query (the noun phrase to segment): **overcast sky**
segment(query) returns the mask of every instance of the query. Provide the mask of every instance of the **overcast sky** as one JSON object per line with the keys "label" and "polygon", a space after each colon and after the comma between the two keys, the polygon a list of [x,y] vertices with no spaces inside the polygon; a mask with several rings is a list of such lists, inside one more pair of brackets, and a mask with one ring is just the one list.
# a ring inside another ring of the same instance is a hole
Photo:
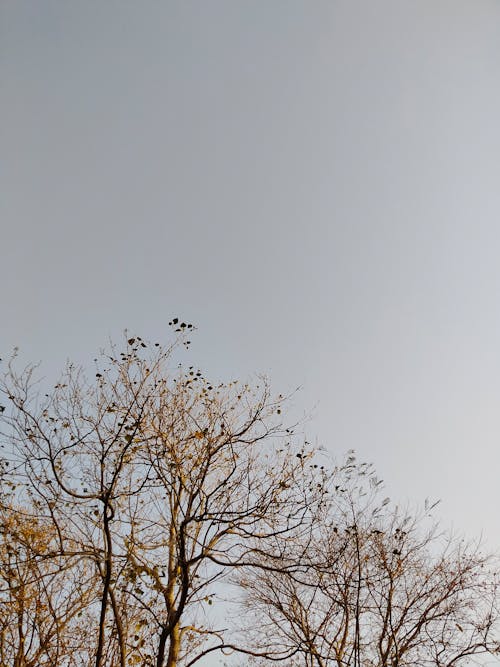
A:
{"label": "overcast sky", "polygon": [[169,317],[176,314],[198,325],[191,357],[215,378],[246,377],[255,372],[269,373],[277,393],[302,388],[293,400],[295,413],[312,415],[306,426],[309,438],[339,455],[351,448],[375,463],[395,499],[441,498],[444,519],[472,535],[482,531],[494,545],[500,545],[500,257],[500,3],[493,0],[348,1],[290,0],[179,2],[4,0],[0,7],[1,221],[0,254],[2,276],[0,346],[3,355],[19,344],[25,360],[43,360],[46,375],[54,374],[67,357],[89,361],[98,347],[127,327],[142,336],[167,341]]}

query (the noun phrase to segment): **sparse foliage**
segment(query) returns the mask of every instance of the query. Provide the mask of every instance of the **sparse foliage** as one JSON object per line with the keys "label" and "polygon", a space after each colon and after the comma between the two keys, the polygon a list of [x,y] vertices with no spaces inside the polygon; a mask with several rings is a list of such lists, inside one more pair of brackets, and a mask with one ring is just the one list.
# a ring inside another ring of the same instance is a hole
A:
{"label": "sparse foliage", "polygon": [[[446,538],[421,515],[402,512],[380,497],[381,484],[368,464],[358,464],[353,455],[333,470],[281,423],[282,397],[273,398],[265,379],[253,385],[236,382],[211,383],[197,367],[177,363],[177,354],[189,346],[193,327],[175,318],[170,323],[178,337],[169,348],[127,335],[122,350],[113,344],[96,359],[93,377],[69,363],[57,384],[46,390],[36,379],[35,365],[18,372],[13,357],[0,384],[2,436],[0,527],[0,667],[191,667],[213,653],[237,652],[250,661],[313,667],[460,667],[476,656],[498,649],[498,580],[492,569],[493,561],[461,541]],[[220,599],[229,592],[241,601],[244,632],[221,626]]]}
{"label": "sparse foliage", "polygon": [[[393,506],[388,499],[382,500],[378,491],[380,484],[365,465],[337,469],[337,488],[339,492],[325,517],[313,543],[308,545],[306,575],[298,578],[287,572],[256,570],[250,575],[240,577],[239,582],[246,592],[246,622],[253,618],[245,634],[259,621],[259,631],[251,637],[263,654],[274,651],[276,655],[287,655],[289,664],[310,667],[452,667],[470,664],[478,656],[498,653],[500,634],[498,602],[499,584],[497,559],[481,554],[478,547],[443,533],[431,522],[429,511],[411,513]],[[300,557],[304,558],[302,546],[298,545]]]}
{"label": "sparse foliage", "polygon": [[11,363],[3,389],[9,405],[4,415],[11,467],[5,479],[14,499],[47,522],[59,540],[57,554],[71,572],[75,562],[83,562],[93,575],[94,602],[88,605],[84,619],[96,640],[91,658],[96,667],[136,665],[163,667],[196,662],[201,656],[229,645],[223,631],[212,626],[210,610],[217,596],[217,585],[232,569],[258,565],[262,553],[274,560],[274,568],[286,566],[272,553],[278,536],[292,539],[311,529],[323,496],[321,477],[305,470],[304,461],[311,455],[303,449],[294,448],[290,433],[280,425],[281,398],[273,399],[264,380],[256,387],[241,383],[212,384],[194,366],[172,369],[175,352],[192,326],[172,321],[181,338],[171,347],[151,346],[138,337],[129,337],[122,353],[113,346],[96,361],[95,379],[87,380],[83,370],[69,364],[60,381],[42,397],[36,390],[32,366],[18,374]]}
{"label": "sparse foliage", "polygon": [[89,640],[88,627],[80,623],[80,616],[89,610],[95,599],[94,583],[84,561],[80,559],[68,559],[61,553],[59,539],[52,523],[11,506],[5,506],[0,509],[0,665],[19,667],[77,667],[75,656],[84,657]]}

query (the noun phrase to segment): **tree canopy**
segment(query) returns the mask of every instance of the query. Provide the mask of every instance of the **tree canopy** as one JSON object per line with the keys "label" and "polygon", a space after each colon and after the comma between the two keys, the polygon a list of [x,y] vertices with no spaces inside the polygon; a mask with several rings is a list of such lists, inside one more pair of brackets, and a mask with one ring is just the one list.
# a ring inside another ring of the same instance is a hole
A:
{"label": "tree canopy", "polygon": [[[357,463],[351,454],[340,467],[317,453],[283,421],[284,396],[273,396],[265,378],[252,383],[210,381],[196,366],[176,362],[193,326],[173,319],[174,341],[166,346],[127,335],[122,346],[111,344],[96,357],[93,374],[69,362],[55,385],[43,389],[33,365],[17,370],[17,358],[10,359],[2,380],[2,499],[0,507],[0,663],[1,667],[84,667],[161,667],[192,666],[211,654],[235,653],[247,661],[311,666],[394,667],[413,664],[442,666],[465,665],[471,655],[496,652],[498,645],[497,579],[493,560],[464,542],[444,538],[416,513],[401,511],[379,495],[381,485],[370,465]],[[238,610],[230,624],[221,620],[230,603],[218,604],[228,591]]]}

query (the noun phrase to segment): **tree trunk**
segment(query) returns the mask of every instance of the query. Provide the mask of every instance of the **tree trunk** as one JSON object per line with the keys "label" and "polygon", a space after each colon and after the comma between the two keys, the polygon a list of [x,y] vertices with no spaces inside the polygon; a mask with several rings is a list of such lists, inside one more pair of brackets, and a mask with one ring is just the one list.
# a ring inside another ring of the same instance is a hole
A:
{"label": "tree trunk", "polygon": [[177,623],[172,630],[170,637],[169,650],[167,660],[166,667],[176,667],[178,663],[181,642],[180,639],[180,630],[179,623]]}

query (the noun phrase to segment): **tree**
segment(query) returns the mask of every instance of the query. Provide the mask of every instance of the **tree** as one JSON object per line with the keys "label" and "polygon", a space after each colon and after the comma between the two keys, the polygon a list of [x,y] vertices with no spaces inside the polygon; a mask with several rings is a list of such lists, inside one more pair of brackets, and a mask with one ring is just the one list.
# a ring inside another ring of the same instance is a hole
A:
{"label": "tree", "polygon": [[[0,665],[16,667],[130,667],[190,667],[214,652],[238,651],[254,661],[311,667],[459,667],[475,656],[498,651],[498,584],[494,559],[483,555],[472,545],[444,535],[428,521],[427,513],[404,512],[379,496],[381,485],[370,465],[356,463],[354,455],[332,471],[280,421],[284,397],[272,398],[268,384],[212,383],[195,367],[176,363],[193,326],[173,321],[178,337],[171,346],[151,345],[137,336],[126,338],[121,351],[113,343],[97,357],[92,379],[70,362],[56,385],[42,391],[33,365],[18,372],[13,358],[0,385],[3,457],[0,472]],[[240,633],[219,627],[216,612],[222,591],[242,600],[246,627]]]}
{"label": "tree", "polygon": [[93,587],[90,582],[88,569],[83,562],[68,561],[61,556],[58,547],[58,538],[51,523],[27,514],[23,510],[7,505],[0,508],[0,664],[16,667],[50,667],[54,665],[74,667],[78,664],[73,658],[76,654],[83,655],[89,639],[79,621],[81,614],[92,603]]}
{"label": "tree", "polygon": [[[380,483],[368,466],[356,464],[351,456],[346,465],[337,470],[335,485],[337,493],[313,542],[307,546],[308,567],[305,575],[298,578],[287,572],[256,570],[239,578],[239,583],[246,592],[247,636],[259,618],[259,633],[253,633],[252,639],[264,654],[290,655],[289,664],[322,667],[410,667],[453,667],[468,664],[476,655],[497,653],[499,649],[499,624],[497,559],[481,554],[477,546],[444,534],[430,522],[428,507],[423,513],[403,511],[379,496]],[[304,550],[296,543],[303,559]]]}
{"label": "tree", "polygon": [[180,337],[170,346],[150,345],[138,337],[129,337],[121,353],[114,344],[96,360],[95,379],[88,380],[82,368],[69,363],[59,382],[43,395],[39,391],[33,365],[18,373],[10,362],[2,388],[7,407],[2,415],[10,469],[6,476],[16,502],[27,514],[39,516],[57,538],[53,556],[65,562],[62,571],[73,572],[79,562],[92,572],[91,586],[81,623],[96,639],[94,649],[83,648],[79,663],[113,667],[132,665],[174,667],[180,663],[191,665],[213,650],[242,649],[211,623],[210,614],[219,584],[236,568],[264,567],[272,571],[296,568],[283,545],[311,533],[325,496],[325,474],[305,465],[313,453],[293,444],[292,431],[280,425],[282,398],[273,399],[264,379],[256,387],[236,382],[213,384],[192,366],[173,369],[175,354],[189,343],[185,335],[193,326],[174,320],[173,325]]}

